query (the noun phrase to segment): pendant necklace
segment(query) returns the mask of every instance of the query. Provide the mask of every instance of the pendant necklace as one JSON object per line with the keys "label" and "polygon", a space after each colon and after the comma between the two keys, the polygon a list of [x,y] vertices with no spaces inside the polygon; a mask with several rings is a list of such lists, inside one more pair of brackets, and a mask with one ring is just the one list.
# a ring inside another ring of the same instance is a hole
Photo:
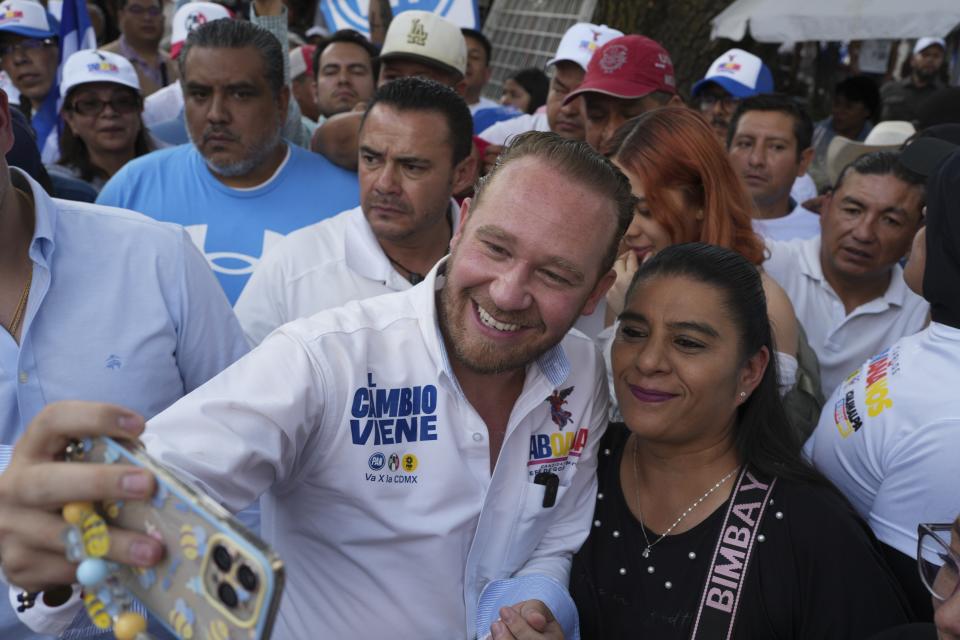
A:
{"label": "pendant necklace", "polygon": [[[413,286],[421,282],[425,279],[425,275],[414,271],[406,267],[389,255],[381,245],[381,249],[391,263],[396,267],[408,274],[406,278]],[[447,221],[451,241],[452,239],[453,232],[450,214],[448,212]],[[448,246],[444,253],[445,256],[449,251],[449,239],[448,241]]]}
{"label": "pendant necklace", "polygon": [[637,502],[637,511],[641,527],[641,532],[646,545],[641,554],[644,559],[649,558],[652,548],[667,536],[694,510],[736,473],[739,467],[732,470],[723,477],[696,500],[658,537],[651,543],[648,537],[640,508],[640,489],[637,456],[639,449],[639,441],[634,439],[635,459],[633,467]]}

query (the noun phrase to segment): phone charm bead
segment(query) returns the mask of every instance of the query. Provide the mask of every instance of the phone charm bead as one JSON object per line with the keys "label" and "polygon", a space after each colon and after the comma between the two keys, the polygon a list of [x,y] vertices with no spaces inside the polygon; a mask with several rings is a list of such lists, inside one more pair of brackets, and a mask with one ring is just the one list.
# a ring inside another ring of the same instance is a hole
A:
{"label": "phone charm bead", "polygon": [[92,593],[84,592],[83,597],[84,606],[91,621],[98,629],[109,629],[112,622],[111,618],[103,602]]}
{"label": "phone charm bead", "polygon": [[67,559],[71,562],[79,562],[76,572],[77,582],[84,587],[82,598],[87,615],[97,628],[106,630],[112,627],[117,640],[150,640],[150,636],[146,633],[147,623],[143,615],[131,610],[132,600],[129,593],[116,577],[120,565],[103,559],[110,549],[110,536],[105,522],[90,502],[74,502],[63,506],[62,515],[69,525],[64,533]]}
{"label": "phone charm bead", "polygon": [[105,581],[109,575],[109,571],[106,562],[100,558],[85,558],[79,565],[76,572],[77,581],[84,587],[93,587]]}
{"label": "phone charm bead", "polygon": [[133,611],[128,611],[118,616],[114,625],[114,634],[117,640],[139,640],[146,637],[147,620],[138,613]]}

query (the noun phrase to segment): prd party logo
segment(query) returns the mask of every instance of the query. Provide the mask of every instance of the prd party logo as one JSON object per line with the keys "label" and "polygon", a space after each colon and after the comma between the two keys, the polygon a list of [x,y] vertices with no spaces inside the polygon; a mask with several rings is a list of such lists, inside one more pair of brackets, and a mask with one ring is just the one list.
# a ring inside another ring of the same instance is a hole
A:
{"label": "prd party logo", "polygon": [[102,62],[88,64],[87,67],[88,71],[94,72],[98,72],[117,73],[119,69],[117,65],[104,61],[100,61]]}
{"label": "prd party logo", "polygon": [[734,73],[739,72],[742,68],[740,64],[735,61],[735,55],[729,55],[730,60],[719,65],[718,71],[730,73]]}
{"label": "prd party logo", "polygon": [[[390,4],[394,16],[404,11],[414,9],[438,14],[462,27],[477,28],[479,23],[476,0],[391,0]],[[321,0],[321,9],[330,32],[345,28],[354,29],[365,35],[369,36],[368,12],[373,0]]]}
{"label": "prd party logo", "polygon": [[18,10],[14,10],[7,6],[0,9],[1,13],[0,14],[0,23],[1,23],[13,20],[19,20],[23,18],[23,12]]}

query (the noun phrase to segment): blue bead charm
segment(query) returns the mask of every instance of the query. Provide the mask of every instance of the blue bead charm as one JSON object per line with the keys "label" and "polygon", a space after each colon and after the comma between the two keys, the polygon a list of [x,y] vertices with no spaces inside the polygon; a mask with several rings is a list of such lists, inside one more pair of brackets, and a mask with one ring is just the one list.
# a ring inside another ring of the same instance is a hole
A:
{"label": "blue bead charm", "polygon": [[77,581],[82,585],[86,587],[93,587],[103,582],[107,577],[109,573],[106,562],[99,558],[87,558],[81,562],[77,569],[76,574]]}

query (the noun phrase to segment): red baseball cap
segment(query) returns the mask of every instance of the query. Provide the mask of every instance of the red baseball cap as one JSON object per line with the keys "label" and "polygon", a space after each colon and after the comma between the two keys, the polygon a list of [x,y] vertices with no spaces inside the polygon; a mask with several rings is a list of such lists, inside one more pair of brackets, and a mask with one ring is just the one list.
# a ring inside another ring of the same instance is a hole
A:
{"label": "red baseball cap", "polygon": [[583,93],[594,92],[624,99],[637,99],[658,91],[676,95],[676,81],[672,61],[666,50],[656,41],[640,35],[627,35],[609,41],[596,51],[589,62],[583,81],[578,88],[565,98],[564,105]]}

